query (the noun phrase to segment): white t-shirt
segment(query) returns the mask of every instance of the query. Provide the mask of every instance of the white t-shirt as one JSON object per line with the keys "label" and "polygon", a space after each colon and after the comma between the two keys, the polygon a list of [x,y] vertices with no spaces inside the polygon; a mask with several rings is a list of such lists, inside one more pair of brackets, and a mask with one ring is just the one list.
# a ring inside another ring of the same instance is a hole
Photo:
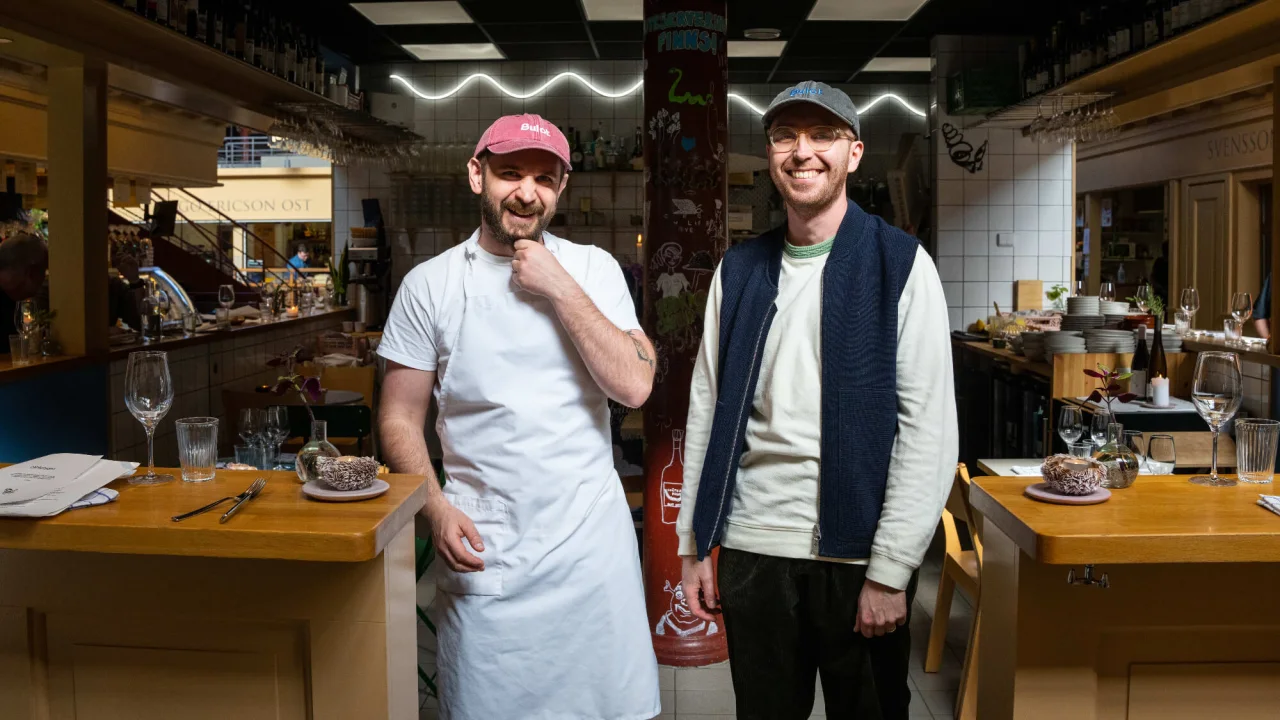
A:
{"label": "white t-shirt", "polygon": [[[461,326],[465,299],[463,285],[468,263],[472,264],[472,295],[491,295],[518,291],[511,278],[511,258],[492,254],[480,247],[478,229],[467,241],[413,268],[402,282],[385,326],[378,353],[383,358],[418,370],[443,372]],[[576,244],[544,232],[544,243],[608,320],[625,332],[641,328],[620,265],[608,252],[595,246]]]}

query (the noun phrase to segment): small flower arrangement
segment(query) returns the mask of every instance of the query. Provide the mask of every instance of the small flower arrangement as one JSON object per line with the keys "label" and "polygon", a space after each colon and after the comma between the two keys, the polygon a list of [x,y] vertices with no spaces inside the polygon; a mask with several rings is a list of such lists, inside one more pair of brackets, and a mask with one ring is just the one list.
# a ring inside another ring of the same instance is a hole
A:
{"label": "small flower arrangement", "polygon": [[296,391],[314,423],[315,417],[310,403],[319,403],[323,396],[319,377],[307,377],[296,370],[297,363],[311,361],[314,356],[310,350],[302,346],[297,346],[292,350],[273,358],[266,364],[270,367],[284,368],[272,390],[273,394],[280,396],[291,390]]}
{"label": "small flower arrangement", "polygon": [[1120,372],[1116,370],[1112,370],[1099,363],[1098,370],[1084,369],[1084,375],[1100,380],[1100,387],[1095,388],[1088,398],[1089,402],[1101,403],[1105,402],[1108,414],[1114,415],[1111,409],[1113,401],[1128,403],[1137,398],[1137,394],[1130,392],[1121,392],[1122,388],[1118,381],[1126,380],[1133,376],[1131,372]]}

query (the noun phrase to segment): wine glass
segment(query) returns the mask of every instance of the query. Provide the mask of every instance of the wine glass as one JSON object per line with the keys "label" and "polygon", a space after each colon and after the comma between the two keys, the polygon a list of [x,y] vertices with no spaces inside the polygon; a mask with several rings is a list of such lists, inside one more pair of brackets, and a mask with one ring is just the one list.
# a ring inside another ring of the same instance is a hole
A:
{"label": "wine glass", "polygon": [[229,310],[233,304],[235,299],[235,294],[233,286],[229,284],[224,284],[219,287],[218,294],[218,299],[221,306]]}
{"label": "wine glass", "polygon": [[1173,474],[1176,463],[1176,450],[1173,436],[1166,434],[1157,434],[1151,436],[1148,441],[1147,466],[1151,473],[1155,475],[1164,475]]}
{"label": "wine glass", "polygon": [[1243,323],[1251,317],[1252,313],[1253,302],[1250,293],[1246,292],[1238,292],[1233,295],[1231,303],[1231,313],[1234,319],[1241,323]]}
{"label": "wine glass", "polygon": [[1083,434],[1084,430],[1081,409],[1073,404],[1061,408],[1057,427],[1059,435],[1068,447],[1077,441]]}
{"label": "wine glass", "polygon": [[1190,479],[1193,484],[1221,487],[1236,485],[1236,481],[1219,477],[1217,473],[1218,441],[1220,430],[1235,415],[1242,401],[1242,377],[1240,361],[1234,352],[1201,352],[1197,357],[1192,392],[1192,400],[1196,409],[1209,426],[1213,435],[1212,458],[1212,468],[1209,476],[1197,476]]}
{"label": "wine glass", "polygon": [[1152,289],[1150,285],[1144,283],[1137,288],[1134,299],[1138,307],[1140,312],[1145,313],[1149,310],[1152,293]]}
{"label": "wine glass", "polygon": [[241,408],[239,420],[239,435],[244,442],[249,445],[261,445],[263,440],[262,434],[264,429],[265,419],[265,412],[259,408]]}
{"label": "wine glass", "polygon": [[[1182,289],[1180,297],[1180,305],[1182,310],[1187,313],[1190,320],[1190,324],[1194,326],[1194,316],[1200,307],[1200,301],[1197,289],[1192,287]],[[1191,333],[1194,334],[1194,329]]]}
{"label": "wine glass", "polygon": [[290,426],[287,406],[278,405],[269,407],[265,410],[264,423],[264,435],[272,451],[269,459],[273,464],[273,469],[279,470],[284,469],[278,462],[281,444],[288,438]]}
{"label": "wine glass", "polygon": [[132,415],[143,425],[147,435],[148,455],[148,470],[146,475],[130,477],[129,483],[135,485],[156,485],[174,480],[172,474],[155,474],[154,455],[154,435],[156,427],[169,410],[174,399],[174,390],[167,361],[167,353],[160,351],[142,351],[129,354],[125,380],[125,403]]}
{"label": "wine glass", "polygon": [[1075,291],[1073,295],[1076,297],[1081,297],[1086,295],[1087,281],[1083,279],[1078,279],[1075,283]]}
{"label": "wine glass", "polygon": [[1095,447],[1101,447],[1106,443],[1107,439],[1108,426],[1114,422],[1110,413],[1104,410],[1093,414],[1090,425],[1090,436]]}
{"label": "wine glass", "polygon": [[1114,301],[1116,292],[1115,283],[1108,281],[1101,283],[1099,291],[1099,298],[1103,301]]}

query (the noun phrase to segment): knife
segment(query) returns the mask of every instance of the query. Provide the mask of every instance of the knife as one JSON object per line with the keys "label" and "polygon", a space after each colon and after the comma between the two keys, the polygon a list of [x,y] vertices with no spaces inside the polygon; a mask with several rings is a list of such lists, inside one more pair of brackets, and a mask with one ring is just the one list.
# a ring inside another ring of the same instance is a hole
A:
{"label": "knife", "polygon": [[265,486],[265,478],[259,478],[250,488],[250,489],[237,498],[236,503],[224,514],[220,518],[219,523],[224,524],[236,513],[243,504],[257,497]]}

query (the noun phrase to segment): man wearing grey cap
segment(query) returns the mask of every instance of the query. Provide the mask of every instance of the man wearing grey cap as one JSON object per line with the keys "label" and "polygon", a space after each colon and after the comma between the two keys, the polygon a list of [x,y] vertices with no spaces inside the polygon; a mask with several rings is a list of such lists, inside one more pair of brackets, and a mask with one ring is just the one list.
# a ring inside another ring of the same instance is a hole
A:
{"label": "man wearing grey cap", "polygon": [[[864,155],[857,110],[846,93],[819,82],[804,82],[777,95],[764,115],[770,174],[787,207],[787,224],[730,249],[717,270],[708,299],[705,330],[691,385],[682,506],[677,522],[685,596],[694,614],[706,619],[723,612],[739,718],[806,718],[813,708],[816,675],[820,676],[829,717],[908,718],[909,613],[919,565],[933,535],[954,475],[958,442],[946,300],[933,262],[915,239],[863,210],[846,197],[846,180]],[[719,599],[710,551],[719,545]]]}

